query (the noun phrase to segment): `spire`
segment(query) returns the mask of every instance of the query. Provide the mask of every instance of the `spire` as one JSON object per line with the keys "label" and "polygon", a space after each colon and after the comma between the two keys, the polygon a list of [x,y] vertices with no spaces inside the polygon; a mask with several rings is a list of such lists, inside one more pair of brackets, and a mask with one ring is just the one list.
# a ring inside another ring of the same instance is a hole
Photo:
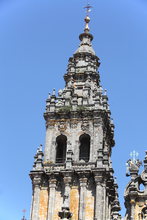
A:
{"label": "spire", "polygon": [[86,52],[91,54],[94,55],[95,55],[95,51],[93,50],[91,42],[93,40],[93,36],[94,35],[90,34],[90,30],[89,25],[90,19],[89,14],[91,10],[92,6],[91,7],[88,3],[86,7],[84,7],[86,10],[86,16],[84,20],[85,22],[85,26],[84,31],[83,33],[79,35],[79,40],[80,38],[81,43],[78,49],[75,53],[75,54],[82,53],[86,53]]}

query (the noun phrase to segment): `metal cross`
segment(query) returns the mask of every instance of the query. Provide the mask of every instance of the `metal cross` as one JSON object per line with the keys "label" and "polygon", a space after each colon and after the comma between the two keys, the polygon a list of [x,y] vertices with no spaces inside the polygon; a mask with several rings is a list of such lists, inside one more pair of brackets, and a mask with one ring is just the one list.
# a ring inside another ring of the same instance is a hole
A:
{"label": "metal cross", "polygon": [[88,5],[83,8],[86,9],[86,12],[87,15],[88,17],[91,10],[92,6],[89,5],[91,4],[86,4]]}
{"label": "metal cross", "polygon": [[131,158],[132,156],[132,161],[135,162],[136,162],[139,155],[139,153],[134,150],[130,153]]}

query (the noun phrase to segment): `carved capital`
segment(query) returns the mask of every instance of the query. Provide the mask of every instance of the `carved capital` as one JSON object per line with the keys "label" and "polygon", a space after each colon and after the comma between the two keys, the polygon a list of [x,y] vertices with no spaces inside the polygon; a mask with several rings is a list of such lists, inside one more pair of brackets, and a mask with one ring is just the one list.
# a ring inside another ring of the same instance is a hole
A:
{"label": "carved capital", "polygon": [[95,118],[93,123],[94,125],[94,127],[98,127],[103,125],[103,123],[102,118]]}
{"label": "carved capital", "polygon": [[101,184],[105,182],[103,172],[101,171],[96,171],[92,172],[94,173],[94,177],[95,183],[98,184],[96,185]]}
{"label": "carved capital", "polygon": [[40,187],[42,181],[41,176],[35,176],[32,181],[34,187]]}
{"label": "carved capital", "polygon": [[51,177],[49,180],[49,188],[56,188],[57,182],[56,178],[55,177]]}
{"label": "carved capital", "polygon": [[80,183],[80,187],[86,187],[87,185],[87,178],[85,177],[86,178],[81,178],[79,179]]}
{"label": "carved capital", "polygon": [[66,176],[63,178],[64,182],[65,185],[69,185],[71,182],[72,178],[70,176]]}

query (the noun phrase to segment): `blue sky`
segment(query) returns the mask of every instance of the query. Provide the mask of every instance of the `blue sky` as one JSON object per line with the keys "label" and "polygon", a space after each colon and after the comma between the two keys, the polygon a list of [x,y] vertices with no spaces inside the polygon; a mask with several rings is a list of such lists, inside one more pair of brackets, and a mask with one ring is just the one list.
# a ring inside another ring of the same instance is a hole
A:
{"label": "blue sky", "polygon": [[[33,163],[33,157],[39,144],[44,144],[45,136],[45,123],[43,117],[43,113],[45,110],[45,101],[49,92],[54,88],[57,90],[64,87],[63,75],[66,71],[68,59],[74,52],[77,48],[79,44],[78,36],[83,30],[84,24],[83,20],[85,15],[83,8],[87,2],[86,0],[12,0],[0,0],[0,104],[0,133],[1,157],[0,162],[1,170],[0,193],[0,220],[16,219],[20,220],[22,216],[22,209],[26,208],[27,212],[27,219],[29,219],[29,213],[32,189],[31,188],[31,182],[28,175]],[[91,14],[91,32],[94,36],[93,46],[97,54],[101,61],[100,72],[102,86],[107,89],[108,93],[110,106],[115,125],[115,137],[116,145],[113,150],[113,165],[119,186],[119,191],[122,208],[122,213],[124,216],[123,199],[124,188],[129,180],[125,175],[125,164],[129,157],[130,152],[135,149],[138,153],[141,160],[144,156],[144,152],[147,148],[147,60],[147,4],[145,0],[91,0],[90,2],[94,7]]]}

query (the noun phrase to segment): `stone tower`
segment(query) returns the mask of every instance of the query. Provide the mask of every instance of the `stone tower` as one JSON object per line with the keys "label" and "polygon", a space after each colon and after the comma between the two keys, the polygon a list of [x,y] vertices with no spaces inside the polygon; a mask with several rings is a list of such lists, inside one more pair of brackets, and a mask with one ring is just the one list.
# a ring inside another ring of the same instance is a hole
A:
{"label": "stone tower", "polygon": [[98,68],[100,64],[99,59],[96,55],[91,43],[93,38],[89,31],[89,25],[90,19],[88,14],[85,19],[85,26],[84,33],[80,34],[80,46],[69,60],[66,74],[64,75],[65,83],[65,88],[59,91],[57,97],[54,89],[52,94],[48,98],[46,102],[46,111],[44,115],[46,123],[46,140],[44,154],[41,145],[38,149],[35,158],[33,169],[30,173],[32,181],[33,188],[31,212],[31,220],[56,220],[61,219],[84,220],[115,220],[120,219],[119,211],[120,209],[117,190],[118,187],[113,176],[114,171],[112,167],[111,156],[112,148],[114,145],[114,127],[108,103],[108,98],[106,92],[102,88],[100,84],[100,78]]}
{"label": "stone tower", "polygon": [[125,196],[126,216],[126,220],[147,220],[147,151],[146,154],[144,162],[144,169],[141,174],[142,175],[137,174],[139,173],[139,168],[141,164],[141,163],[138,159],[137,161],[134,157],[133,159],[128,161],[128,163],[129,175],[131,176],[131,180],[127,186],[125,192]]}

